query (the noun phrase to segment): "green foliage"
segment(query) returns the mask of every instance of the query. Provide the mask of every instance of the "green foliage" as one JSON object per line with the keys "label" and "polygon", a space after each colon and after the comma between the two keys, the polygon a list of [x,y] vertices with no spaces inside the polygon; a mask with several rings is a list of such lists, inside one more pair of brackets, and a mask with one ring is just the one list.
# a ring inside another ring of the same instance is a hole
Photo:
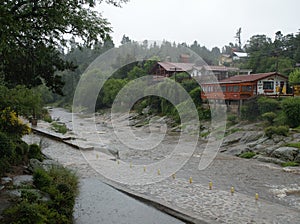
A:
{"label": "green foliage", "polygon": [[28,125],[24,124],[23,123],[18,117],[15,111],[14,111],[9,107],[1,111],[0,112],[0,131],[4,132],[14,139],[19,138],[24,135],[29,133],[30,131],[30,129]]}
{"label": "green foliage", "polygon": [[276,113],[272,112],[269,112],[262,114],[262,118],[268,122],[268,124],[273,125],[274,121],[274,120],[276,117],[277,116]]}
{"label": "green foliage", "polygon": [[249,159],[252,158],[257,154],[254,152],[245,152],[241,154],[238,156],[241,158]]}
{"label": "green foliage", "polygon": [[268,138],[273,138],[271,137],[275,134],[278,135],[287,136],[289,132],[289,127],[285,126],[270,126],[266,128],[265,129],[265,133]]}
{"label": "green foliage", "polygon": [[118,93],[126,84],[127,83],[126,80],[118,79],[113,79],[113,78],[106,81],[103,87],[103,100],[102,98],[103,104],[107,107],[111,107],[111,106],[115,99]]}
{"label": "green foliage", "polygon": [[133,66],[135,67],[130,71],[127,74],[127,76],[129,80],[133,80],[140,77],[147,75],[146,71],[142,68],[137,66]]}
{"label": "green foliage", "polygon": [[9,137],[4,133],[0,132],[0,158],[8,158],[13,156],[14,147],[13,143]]}
{"label": "green foliage", "polygon": [[260,114],[259,112],[258,105],[256,101],[250,101],[241,107],[241,117],[243,120],[247,120],[252,121],[256,120]]}
{"label": "green foliage", "polygon": [[289,74],[289,82],[291,85],[300,84],[300,69],[298,68],[296,69]]}
{"label": "green foliage", "polygon": [[53,121],[50,115],[49,114],[45,114],[43,117],[43,120],[49,123],[51,123]]}
{"label": "green foliage", "polygon": [[283,168],[284,167],[290,167],[299,166],[299,163],[291,161],[289,161],[281,164]]}
{"label": "green foliage", "polygon": [[229,114],[227,117],[227,122],[228,120],[229,125],[233,125],[238,123],[238,117],[237,116],[233,114]]}
{"label": "green foliage", "polygon": [[11,165],[9,161],[8,162],[8,158],[4,157],[5,158],[1,157],[0,160],[0,173],[1,177],[3,175],[10,170]]}
{"label": "green foliage", "polygon": [[47,209],[46,205],[36,203],[32,203],[24,201],[20,202],[22,203],[15,204],[17,205],[11,207],[4,211],[3,216],[4,214],[4,223],[14,223],[19,224],[23,223],[32,224],[38,224],[47,223],[47,218],[45,214],[47,214]]}
{"label": "green foliage", "polygon": [[40,198],[41,200],[41,195],[35,191],[31,189],[25,189],[21,190],[21,199],[25,201],[27,201],[31,203],[37,202]]}
{"label": "green foliage", "polygon": [[282,74],[288,75],[293,69],[295,62],[299,61],[300,38],[300,34],[298,32],[296,35],[292,34],[289,34],[285,36],[279,31],[278,31],[273,42],[270,38],[265,35],[258,35],[252,36],[245,46],[245,50],[250,56],[246,63],[241,67],[253,69],[253,73],[270,72],[277,71]]}
{"label": "green foliage", "polygon": [[276,111],[279,107],[279,102],[275,99],[270,98],[266,97],[259,97],[257,101],[260,114],[263,114],[268,112],[272,112]]}
{"label": "green foliage", "polygon": [[56,122],[52,122],[51,125],[53,130],[59,133],[65,134],[65,132],[66,134],[68,130],[65,124],[61,124]]}
{"label": "green foliage", "polygon": [[33,184],[39,189],[44,190],[48,188],[52,183],[53,179],[45,170],[41,169],[35,169],[33,173]]}
{"label": "green foliage", "polygon": [[200,87],[197,87],[193,89],[189,92],[189,94],[191,97],[193,101],[196,106],[200,106],[202,102],[201,97],[201,91]]}
{"label": "green foliage", "polygon": [[[37,86],[44,83],[55,92],[62,94],[61,90],[63,83],[61,77],[55,72],[74,68],[73,64],[64,60],[61,53],[61,46],[65,47],[69,44],[72,46],[82,45],[87,46],[97,45],[100,40],[110,39],[109,34],[111,28],[107,20],[103,18],[100,13],[93,9],[96,2],[91,0],[81,1],[67,0],[69,1],[58,1],[54,6],[51,2],[35,1],[25,1],[21,2],[15,1],[6,1],[0,8],[1,15],[0,23],[1,27],[5,27],[0,34],[0,74],[4,74],[5,81],[11,86],[18,84],[23,84],[30,87]],[[121,2],[126,2],[126,0],[114,1],[110,0],[106,2],[117,5]],[[67,40],[65,33],[69,36]]]}
{"label": "green foliage", "polygon": [[27,118],[31,117],[29,116],[34,116],[38,117],[41,115],[42,109],[42,102],[40,93],[35,89],[29,89],[23,86],[19,86],[19,85],[14,88],[10,89],[2,85],[0,85],[0,110],[4,110],[5,108],[9,108],[13,111],[14,111],[19,115],[25,116]]}
{"label": "green foliage", "polygon": [[290,147],[294,147],[300,149],[300,142],[296,142],[294,143],[287,143],[286,146]]}
{"label": "green foliage", "polygon": [[300,98],[296,98],[287,98],[282,101],[282,108],[284,112],[286,117],[287,123],[290,127],[296,127],[300,125]]}
{"label": "green foliage", "polygon": [[[67,169],[57,166],[53,166],[48,172],[43,169],[35,169],[33,175],[33,184],[40,190],[46,193],[50,196],[51,200],[50,202],[46,202],[40,205],[47,205],[47,209],[45,213],[41,212],[47,219],[47,223],[72,223],[72,218],[73,208],[75,203],[75,199],[78,192],[78,179],[73,172]],[[33,195],[26,195],[27,201],[36,202],[37,198]],[[27,199],[30,198],[30,200]]]}
{"label": "green foliage", "polygon": [[41,161],[43,160],[43,157],[40,146],[36,144],[31,144],[30,146],[29,144],[29,148],[28,155],[29,159],[33,159],[31,158],[37,159]]}

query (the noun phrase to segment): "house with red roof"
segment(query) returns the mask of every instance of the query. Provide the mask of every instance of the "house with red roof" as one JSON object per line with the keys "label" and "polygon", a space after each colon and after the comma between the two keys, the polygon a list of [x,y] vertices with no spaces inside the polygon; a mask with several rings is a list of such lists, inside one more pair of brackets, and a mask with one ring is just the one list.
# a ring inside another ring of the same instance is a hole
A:
{"label": "house with red roof", "polygon": [[154,77],[154,80],[159,80],[162,78],[166,77],[170,77],[177,73],[184,72],[185,72],[189,74],[193,77],[198,78],[205,77],[210,75],[214,75],[218,80],[221,80],[237,74],[239,74],[239,68],[228,67],[222,66],[212,66],[206,65],[198,66],[193,63],[181,62],[157,62],[153,68],[150,72]]}
{"label": "house with red roof", "polygon": [[238,75],[222,80],[218,82],[206,82],[201,84],[202,89],[201,98],[205,100],[205,99],[214,100],[225,100],[226,103],[230,104],[230,102],[250,99],[250,98],[258,95],[275,96],[284,95],[288,95],[288,77],[285,76],[276,72],[272,72],[268,73],[264,73],[245,75]]}

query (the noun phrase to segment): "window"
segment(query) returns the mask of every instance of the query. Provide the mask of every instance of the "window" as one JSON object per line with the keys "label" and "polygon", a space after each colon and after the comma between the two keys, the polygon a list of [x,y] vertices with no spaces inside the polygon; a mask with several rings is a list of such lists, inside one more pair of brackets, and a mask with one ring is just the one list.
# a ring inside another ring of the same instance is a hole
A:
{"label": "window", "polygon": [[248,85],[246,86],[242,86],[242,92],[251,92],[252,90],[252,86]]}
{"label": "window", "polygon": [[228,92],[233,92],[234,90],[233,86],[228,86],[227,89]]}
{"label": "window", "polygon": [[264,81],[263,84],[263,89],[266,90],[273,90],[274,88],[274,82],[272,81]]}
{"label": "window", "polygon": [[233,86],[233,92],[239,92],[240,91],[240,87],[238,85],[234,85],[236,86]]}
{"label": "window", "polygon": [[222,92],[226,92],[226,86],[221,86],[221,88]]}

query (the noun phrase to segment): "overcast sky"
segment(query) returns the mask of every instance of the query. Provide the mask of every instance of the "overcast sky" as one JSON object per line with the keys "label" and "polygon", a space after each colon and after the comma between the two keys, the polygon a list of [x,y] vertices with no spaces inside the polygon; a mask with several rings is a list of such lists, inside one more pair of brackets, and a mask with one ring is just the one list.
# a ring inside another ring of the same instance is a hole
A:
{"label": "overcast sky", "polygon": [[230,42],[235,43],[235,34],[240,26],[242,29],[242,44],[244,45],[251,36],[258,34],[265,34],[273,39],[276,32],[281,30],[284,35],[291,33],[297,33],[300,28],[300,0],[131,0],[121,8],[117,8],[110,5],[101,4],[99,9],[103,16],[109,20],[113,29],[112,37],[115,44],[119,45],[123,35],[124,34],[134,41],[153,40],[167,40],[171,42],[192,44],[195,39],[200,45],[208,47],[210,49],[215,46],[221,48]]}

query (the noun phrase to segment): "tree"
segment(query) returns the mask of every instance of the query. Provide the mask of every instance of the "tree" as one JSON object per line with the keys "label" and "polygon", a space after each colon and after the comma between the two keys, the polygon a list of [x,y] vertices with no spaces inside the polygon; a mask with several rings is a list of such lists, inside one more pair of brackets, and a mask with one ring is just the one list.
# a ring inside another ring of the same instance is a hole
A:
{"label": "tree", "polygon": [[129,43],[131,43],[132,42],[130,38],[124,34],[122,38],[121,43],[123,45]]}
{"label": "tree", "polygon": [[236,36],[235,37],[238,43],[239,49],[240,51],[241,49],[241,32],[242,32],[240,27],[237,31]]}
{"label": "tree", "polygon": [[298,68],[296,69],[292,72],[289,74],[289,82],[291,85],[300,84],[300,69]]}
{"label": "tree", "polygon": [[[31,87],[44,83],[53,91],[62,94],[61,90],[63,83],[60,76],[56,74],[56,71],[62,71],[66,69],[74,69],[75,67],[72,63],[64,60],[61,55],[61,49],[69,44],[65,34],[67,34],[75,40],[81,39],[75,45],[91,46],[96,44],[100,41],[109,38],[109,33],[111,30],[110,24],[97,11],[92,10],[96,3],[96,0],[84,0],[80,1],[76,0],[56,1],[26,0],[14,1],[5,0],[1,3],[0,10],[0,26],[1,30],[0,35],[0,76],[3,76],[5,81],[8,86],[14,86],[21,84]],[[107,0],[105,1],[116,6],[123,2],[127,2],[129,0]],[[101,4],[102,0],[98,0]]]}

